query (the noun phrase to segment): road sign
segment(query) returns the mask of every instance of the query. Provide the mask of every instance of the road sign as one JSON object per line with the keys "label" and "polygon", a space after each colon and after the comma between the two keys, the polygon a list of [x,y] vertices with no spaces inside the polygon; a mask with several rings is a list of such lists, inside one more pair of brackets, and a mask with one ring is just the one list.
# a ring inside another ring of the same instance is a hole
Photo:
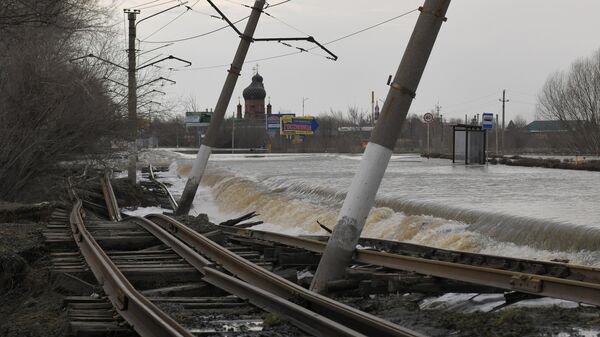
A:
{"label": "road sign", "polygon": [[494,120],[494,114],[492,113],[483,113],[482,116],[482,125],[483,129],[491,129],[493,128]]}
{"label": "road sign", "polygon": [[288,116],[295,116],[295,114],[272,114],[267,117],[267,130],[272,131],[280,131],[281,123],[280,121],[281,117]]}
{"label": "road sign", "polygon": [[317,129],[319,125],[315,117],[309,116],[296,117],[294,116],[282,116],[280,119],[281,123],[281,127],[280,132],[281,135],[313,135]]}
{"label": "road sign", "polygon": [[423,121],[426,123],[431,123],[434,119],[434,115],[432,113],[428,112],[423,115]]}

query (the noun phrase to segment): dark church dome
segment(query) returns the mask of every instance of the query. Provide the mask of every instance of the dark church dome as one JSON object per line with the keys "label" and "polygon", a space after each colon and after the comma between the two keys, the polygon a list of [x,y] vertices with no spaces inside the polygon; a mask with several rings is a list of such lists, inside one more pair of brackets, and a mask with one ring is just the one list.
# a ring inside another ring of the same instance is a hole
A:
{"label": "dark church dome", "polygon": [[243,96],[245,100],[261,99],[264,100],[266,96],[266,92],[264,88],[263,81],[263,77],[257,73],[252,78],[252,83],[248,87],[243,90]]}

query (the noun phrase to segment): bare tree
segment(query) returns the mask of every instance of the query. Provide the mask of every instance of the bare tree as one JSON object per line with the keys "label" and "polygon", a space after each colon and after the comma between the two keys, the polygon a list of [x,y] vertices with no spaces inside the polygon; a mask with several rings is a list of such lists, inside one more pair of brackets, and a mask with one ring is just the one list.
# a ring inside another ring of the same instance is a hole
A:
{"label": "bare tree", "polygon": [[34,178],[45,174],[61,161],[93,155],[110,151],[112,140],[120,137],[121,118],[118,105],[111,98],[101,78],[106,75],[106,68],[86,64],[70,63],[70,59],[87,51],[94,43],[83,43],[80,39],[96,37],[93,41],[97,42],[110,37],[102,33],[110,31],[108,23],[109,10],[97,6],[94,0],[7,0],[0,4],[0,108],[0,199],[19,200],[28,186],[36,185]]}
{"label": "bare tree", "polygon": [[557,72],[551,75],[546,82],[538,98],[538,108],[541,116],[549,119],[561,121],[564,128],[569,131],[570,145],[576,151],[582,153],[600,154],[600,49],[590,57],[581,59],[573,62],[569,70],[565,72]]}

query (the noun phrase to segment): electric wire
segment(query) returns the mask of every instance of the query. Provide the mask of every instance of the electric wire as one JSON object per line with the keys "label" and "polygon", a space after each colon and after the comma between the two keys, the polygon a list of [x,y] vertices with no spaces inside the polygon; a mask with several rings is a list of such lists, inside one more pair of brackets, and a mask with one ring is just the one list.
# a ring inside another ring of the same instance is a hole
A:
{"label": "electric wire", "polygon": [[190,10],[191,8],[197,4],[200,0],[197,0],[194,4],[190,6],[186,6],[186,7],[185,11],[184,11],[168,22],[167,23],[156,30],[155,31],[144,38],[140,40],[140,42],[144,42],[145,40],[146,39],[151,37],[159,32],[177,20]]}
{"label": "electric wire", "polygon": [[298,32],[305,35],[310,36],[312,35],[310,34],[309,34],[290,24],[278,18],[267,12],[263,11],[262,13],[275,20],[281,23]]}
{"label": "electric wire", "polygon": [[270,8],[284,4],[291,1],[292,0],[283,0],[285,1],[281,1],[272,5],[271,6],[268,2],[267,5],[265,8],[265,9]]}
{"label": "electric wire", "polygon": [[[327,42],[323,43],[323,45],[327,45],[338,42],[345,39],[349,38],[382,25],[389,22],[393,21],[406,16],[419,10],[418,8],[411,10],[393,17],[351,33],[345,35]],[[301,50],[294,52],[288,53],[262,58],[251,60],[244,62],[245,64],[255,62],[276,59],[290,56],[295,55],[302,53],[306,51],[311,51],[320,47],[315,46],[310,48],[305,49],[305,51]],[[185,69],[177,70],[179,69],[173,69],[176,71],[183,71],[202,70],[218,68],[224,67],[228,67],[230,64],[223,64],[225,65],[220,65],[197,67],[189,67]],[[220,30],[226,28],[230,26],[225,26],[219,29]],[[325,56],[318,54],[313,54],[321,56],[325,58]],[[291,45],[290,46],[294,48],[298,48]],[[206,33],[203,35],[207,35],[210,33]],[[169,42],[174,42],[172,41],[166,41]]]}
{"label": "electric wire", "polygon": [[[230,26],[224,26],[219,28],[203,33],[184,38],[171,40],[159,41],[147,41],[146,39],[154,35],[154,33],[148,36],[141,41],[145,43],[151,43],[155,44],[160,43],[170,43],[181,42],[190,40],[206,36],[224,29]],[[310,35],[295,27],[287,23],[282,20],[275,17],[271,14],[263,11],[263,13],[269,16],[287,26],[301,33],[306,35]],[[223,20],[221,17],[203,12],[187,7],[196,13]],[[244,7],[249,7],[247,5],[230,0],[224,0]],[[274,7],[288,2],[292,0],[285,0],[268,7]],[[239,20],[233,22],[234,25],[245,20],[250,16],[247,16]],[[198,2],[198,1],[193,5],[189,7],[195,6]],[[159,30],[163,28],[162,26]]]}
{"label": "electric wire", "polygon": [[377,27],[392,21],[403,17],[415,12],[419,10],[418,8],[412,10],[396,16],[386,20],[354,32],[324,43],[324,45],[326,45],[340,41],[345,39],[359,34]]}
{"label": "electric wire", "polygon": [[150,1],[142,4],[136,5],[139,7],[141,7],[149,5],[157,2],[161,1],[163,0],[152,0],[154,1]]}
{"label": "electric wire", "polygon": [[143,10],[160,6],[174,2],[178,2],[178,0],[168,0],[170,1],[165,1],[165,2],[149,6],[138,8],[135,9],[139,10]]}
{"label": "electric wire", "polygon": [[[156,44],[163,43],[173,43],[191,40],[212,34],[230,27],[229,25],[226,25],[219,28],[203,33],[200,34],[187,37],[178,39],[161,41],[144,41],[144,43]],[[243,21],[249,18],[249,16],[245,17],[233,22],[235,24]]]}

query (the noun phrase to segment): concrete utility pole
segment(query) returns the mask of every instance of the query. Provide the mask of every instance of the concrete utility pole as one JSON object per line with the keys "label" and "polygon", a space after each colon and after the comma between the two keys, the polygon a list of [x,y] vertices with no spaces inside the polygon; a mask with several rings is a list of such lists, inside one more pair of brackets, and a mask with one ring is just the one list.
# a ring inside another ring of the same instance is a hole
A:
{"label": "concrete utility pole", "polygon": [[375,102],[374,91],[371,91],[371,126],[374,127],[375,123],[375,118],[374,110]]}
{"label": "concrete utility pole", "polygon": [[510,101],[506,99],[506,91],[504,88],[502,96],[502,99],[499,99],[500,102],[502,102],[502,128],[501,143],[501,147],[502,153],[504,156],[505,148],[505,103]]}
{"label": "concrete utility pole", "polygon": [[137,146],[136,142],[137,136],[137,90],[136,67],[136,49],[135,45],[136,35],[136,16],[141,12],[138,10],[134,10],[130,11],[126,11],[129,23],[129,37],[128,60],[128,119],[130,131],[130,143],[128,167],[128,178],[131,184],[136,184],[136,178]]}
{"label": "concrete utility pole", "polygon": [[498,153],[498,127],[499,129],[498,122],[498,114],[496,114],[495,127],[495,154],[497,157]]}
{"label": "concrete utility pole", "polygon": [[244,31],[241,37],[238,47],[215,108],[212,118],[202,145],[200,147],[189,178],[184,189],[177,212],[178,215],[185,215],[189,212],[200,182],[207,165],[212,149],[216,144],[219,129],[222,123],[227,108],[251,43],[253,40],[253,36],[266,0],[256,0]]}
{"label": "concrete utility pole", "polygon": [[419,17],[383,106],[381,116],[377,123],[363,156],[358,171],[354,177],[349,190],[337,219],[337,223],[329,240],[311,285],[311,290],[322,293],[327,291],[328,282],[344,278],[346,268],[350,262],[365,222],[373,203],[378,189],[388,164],[405,118],[413,99],[430,54],[450,3],[450,0],[425,0],[424,6],[419,9],[421,13]]}

